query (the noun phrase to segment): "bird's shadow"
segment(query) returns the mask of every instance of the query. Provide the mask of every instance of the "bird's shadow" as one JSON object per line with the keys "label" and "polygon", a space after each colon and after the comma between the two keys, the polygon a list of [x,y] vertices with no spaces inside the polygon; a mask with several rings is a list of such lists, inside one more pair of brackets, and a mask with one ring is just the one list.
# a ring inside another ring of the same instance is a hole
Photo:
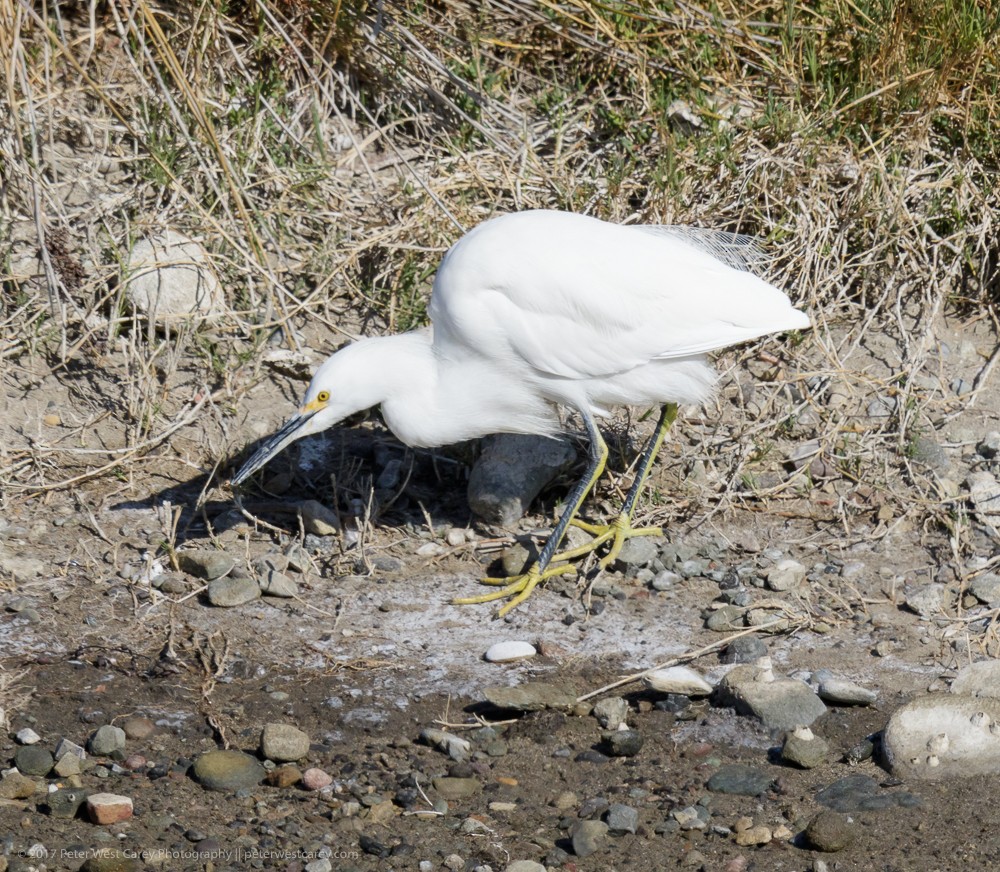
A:
{"label": "bird's shadow", "polygon": [[228,481],[257,445],[252,445],[226,459],[211,471],[166,487],[142,499],[121,501],[111,507],[116,510],[152,510],[168,518],[170,546],[176,548],[202,542],[256,518],[294,538],[300,533],[299,510],[305,500],[316,500],[339,514],[342,524],[351,517],[363,517],[380,528],[427,528],[428,521],[435,526],[466,527],[473,522],[466,495],[469,468],[478,453],[478,442],[432,450],[406,448],[384,429],[377,427],[340,427],[303,439],[291,446],[238,489],[232,489]]}

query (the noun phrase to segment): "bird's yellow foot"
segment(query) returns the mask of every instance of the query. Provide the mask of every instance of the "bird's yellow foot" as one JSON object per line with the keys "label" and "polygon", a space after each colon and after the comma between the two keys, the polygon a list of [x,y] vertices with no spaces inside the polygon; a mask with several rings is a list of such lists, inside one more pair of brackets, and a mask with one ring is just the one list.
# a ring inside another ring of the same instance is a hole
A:
{"label": "bird's yellow foot", "polygon": [[520,575],[497,578],[486,577],[479,580],[483,584],[501,586],[501,589],[477,596],[453,599],[452,604],[468,605],[490,602],[506,598],[510,600],[497,613],[498,617],[504,616],[527,599],[538,584],[552,577],[576,572],[575,567],[561,563],[539,571],[537,565],[531,567],[528,571]]}
{"label": "bird's yellow foot", "polygon": [[663,530],[659,527],[632,527],[630,518],[622,513],[610,524],[590,524],[574,518],[570,523],[575,527],[580,528],[594,537],[590,542],[553,556],[554,561],[573,560],[595,551],[610,540],[611,546],[607,554],[602,557],[598,563],[601,569],[605,569],[617,559],[626,541],[631,538],[640,536],[663,535]]}

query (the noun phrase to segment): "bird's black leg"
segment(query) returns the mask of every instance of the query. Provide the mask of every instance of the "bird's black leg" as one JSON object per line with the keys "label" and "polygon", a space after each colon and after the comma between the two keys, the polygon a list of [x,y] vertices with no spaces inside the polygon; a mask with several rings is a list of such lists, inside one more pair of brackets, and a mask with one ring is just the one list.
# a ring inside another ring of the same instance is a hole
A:
{"label": "bird's black leg", "polygon": [[590,441],[590,457],[587,469],[569,496],[562,516],[543,547],[537,562],[523,575],[504,578],[482,578],[483,583],[494,585],[503,585],[502,589],[478,596],[452,600],[456,604],[476,604],[506,598],[511,599],[498,611],[501,617],[528,598],[537,584],[550,577],[576,571],[573,567],[560,564],[550,568],[553,557],[560,557],[556,552],[568,528],[586,497],[604,470],[608,455],[608,448],[590,412],[580,410]]}

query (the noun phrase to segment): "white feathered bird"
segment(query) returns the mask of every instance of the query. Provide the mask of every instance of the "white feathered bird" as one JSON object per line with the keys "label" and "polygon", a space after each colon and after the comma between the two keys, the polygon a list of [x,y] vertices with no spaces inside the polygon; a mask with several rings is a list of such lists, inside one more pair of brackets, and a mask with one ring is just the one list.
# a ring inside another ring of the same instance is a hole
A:
{"label": "white feathered bird", "polygon": [[[772,333],[810,327],[809,316],[793,307],[785,293],[749,271],[759,253],[750,238],[700,229],[653,225],[619,225],[572,213],[539,210],[509,214],[486,221],[464,236],[446,253],[437,273],[429,307],[430,327],[398,335],[360,340],[338,351],[317,369],[298,412],[250,457],[231,481],[237,486],[291,442],[326,429],[357,412],[380,405],[385,423],[404,444],[419,447],[439,446],[494,433],[553,434],[559,429],[558,405],[578,411],[590,437],[590,463],[535,564],[519,577],[482,580],[502,589],[458,603],[510,598],[501,614],[525,600],[540,580],[572,570],[563,562],[612,542],[600,564],[607,566],[630,536],[661,532],[630,526],[636,499],[679,404],[700,404],[710,396],[716,377],[707,353]],[[594,420],[618,405],[651,406],[662,407],[657,429],[641,456],[635,479],[619,516],[609,525],[594,526],[573,521],[582,501],[604,469],[608,449]],[[571,551],[555,553],[570,522],[595,533],[591,544]]]}

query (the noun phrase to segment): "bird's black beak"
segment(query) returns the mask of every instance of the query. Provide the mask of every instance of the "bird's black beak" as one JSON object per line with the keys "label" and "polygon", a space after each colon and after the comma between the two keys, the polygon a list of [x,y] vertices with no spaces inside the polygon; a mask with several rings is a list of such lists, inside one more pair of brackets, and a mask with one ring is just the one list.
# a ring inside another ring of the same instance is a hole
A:
{"label": "bird's black beak", "polygon": [[233,487],[238,486],[254,473],[266,464],[289,444],[306,434],[302,432],[304,426],[317,410],[313,410],[293,416],[276,432],[261,445],[242,466],[230,482]]}

